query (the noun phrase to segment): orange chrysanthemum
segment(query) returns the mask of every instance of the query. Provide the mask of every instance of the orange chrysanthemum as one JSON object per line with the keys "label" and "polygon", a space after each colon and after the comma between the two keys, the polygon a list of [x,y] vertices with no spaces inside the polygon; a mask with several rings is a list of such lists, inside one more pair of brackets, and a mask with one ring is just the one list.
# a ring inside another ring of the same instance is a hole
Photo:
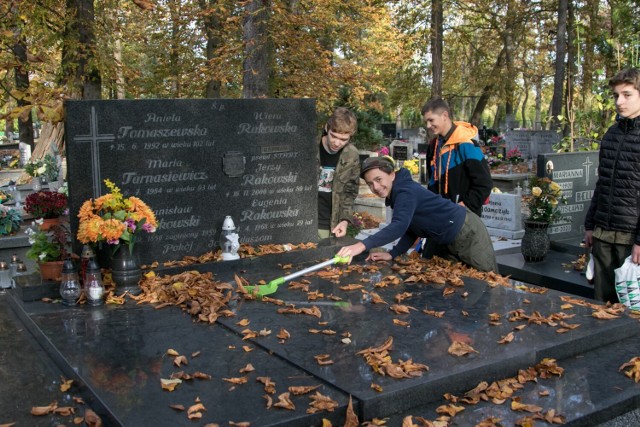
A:
{"label": "orange chrysanthemum", "polygon": [[93,217],[80,222],[78,230],[77,237],[80,242],[84,244],[91,243],[99,242],[102,225],[105,221],[103,219],[97,216],[93,216]]}
{"label": "orange chrysanthemum", "polygon": [[101,233],[102,237],[108,241],[114,241],[119,240],[126,228],[124,223],[115,219],[110,219],[103,222],[101,228]]}
{"label": "orange chrysanthemum", "polygon": [[89,201],[84,202],[79,211],[78,215],[77,215],[81,223],[84,221],[87,221],[97,216],[94,211],[92,200],[87,200]]}

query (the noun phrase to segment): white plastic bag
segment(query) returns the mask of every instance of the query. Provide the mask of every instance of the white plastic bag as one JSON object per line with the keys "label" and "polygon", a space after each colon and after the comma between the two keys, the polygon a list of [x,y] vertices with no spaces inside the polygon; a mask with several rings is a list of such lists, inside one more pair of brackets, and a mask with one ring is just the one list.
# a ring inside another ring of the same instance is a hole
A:
{"label": "white plastic bag", "polygon": [[634,264],[630,255],[625,260],[622,266],[616,269],[615,270],[615,286],[620,302],[632,310],[640,310],[640,265]]}
{"label": "white plastic bag", "polygon": [[589,251],[587,255],[588,256],[588,260],[587,265],[585,270],[585,274],[587,281],[591,284],[593,283],[594,273],[594,262],[593,255],[591,251]]}

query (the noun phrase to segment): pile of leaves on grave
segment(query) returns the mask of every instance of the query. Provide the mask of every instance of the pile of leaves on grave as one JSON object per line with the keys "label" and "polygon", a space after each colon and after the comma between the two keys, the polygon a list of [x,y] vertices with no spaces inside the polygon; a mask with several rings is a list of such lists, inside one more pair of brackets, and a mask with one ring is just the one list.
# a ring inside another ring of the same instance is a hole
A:
{"label": "pile of leaves on grave", "polygon": [[203,273],[196,271],[187,271],[174,275],[157,276],[153,271],[146,273],[140,283],[142,292],[139,296],[130,296],[139,303],[145,303],[156,304],[155,308],[177,305],[202,322],[214,323],[219,316],[229,317],[235,315],[227,306],[233,297],[232,286],[228,283],[214,280],[212,272]]}
{"label": "pile of leaves on grave", "polygon": [[[301,243],[297,245],[291,244],[273,244],[261,245],[254,247],[248,244],[241,244],[237,254],[242,258],[248,258],[271,254],[279,254],[296,250],[301,250],[314,249],[318,246],[314,243]],[[211,262],[222,261],[222,251],[219,249],[215,251],[210,251],[198,256],[185,256],[180,260],[170,260],[163,263],[164,267],[186,266]],[[143,266],[143,269],[151,269],[159,267],[159,263],[157,261],[151,264]]]}

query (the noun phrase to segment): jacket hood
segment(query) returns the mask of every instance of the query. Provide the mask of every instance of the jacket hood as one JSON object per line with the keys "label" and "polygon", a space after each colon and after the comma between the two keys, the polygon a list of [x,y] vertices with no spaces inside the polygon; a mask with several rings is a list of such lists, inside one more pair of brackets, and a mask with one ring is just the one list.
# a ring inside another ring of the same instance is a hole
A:
{"label": "jacket hood", "polygon": [[466,122],[457,121],[453,123],[457,126],[444,145],[444,146],[449,145],[457,144],[465,142],[471,142],[472,139],[478,135],[478,131],[477,127],[471,124]]}

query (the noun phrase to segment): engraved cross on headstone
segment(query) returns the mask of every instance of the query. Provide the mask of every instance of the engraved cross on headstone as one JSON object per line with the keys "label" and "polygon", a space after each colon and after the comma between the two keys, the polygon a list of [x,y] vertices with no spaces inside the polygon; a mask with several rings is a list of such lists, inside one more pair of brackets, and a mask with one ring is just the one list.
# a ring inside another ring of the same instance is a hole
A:
{"label": "engraved cross on headstone", "polygon": [[98,121],[94,106],[91,109],[90,126],[89,135],[78,135],[74,137],[74,141],[81,142],[91,142],[92,179],[93,185],[93,198],[98,198],[101,194],[101,183],[100,166],[99,143],[102,142],[114,142],[116,137],[112,134],[98,134]]}
{"label": "engraved cross on headstone", "polygon": [[594,164],[593,163],[588,156],[585,161],[582,165],[585,166],[586,172],[585,174],[586,178],[586,184],[588,187],[589,183],[590,171],[590,166]]}

